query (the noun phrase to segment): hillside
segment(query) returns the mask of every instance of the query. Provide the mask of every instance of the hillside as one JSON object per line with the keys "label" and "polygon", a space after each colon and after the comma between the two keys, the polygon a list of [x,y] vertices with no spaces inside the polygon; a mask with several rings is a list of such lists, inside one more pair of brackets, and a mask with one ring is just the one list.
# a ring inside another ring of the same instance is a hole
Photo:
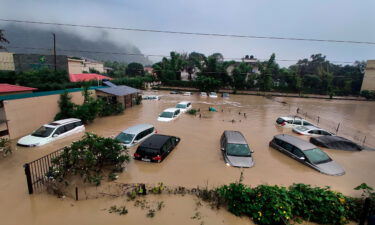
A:
{"label": "hillside", "polygon": [[104,35],[102,39],[98,40],[90,40],[72,32],[69,32],[62,29],[47,30],[37,29],[33,29],[21,26],[8,25],[4,27],[0,27],[1,29],[5,30],[5,37],[11,42],[5,46],[9,51],[17,53],[31,53],[50,54],[53,52],[45,49],[53,49],[53,38],[52,33],[56,33],[56,42],[57,54],[71,56],[84,57],[101,61],[114,61],[130,63],[131,62],[138,62],[144,64],[150,64],[151,62],[146,58],[142,56],[135,56],[119,54],[97,53],[102,52],[141,54],[141,51],[135,46],[128,43],[124,43],[120,45],[111,41]]}

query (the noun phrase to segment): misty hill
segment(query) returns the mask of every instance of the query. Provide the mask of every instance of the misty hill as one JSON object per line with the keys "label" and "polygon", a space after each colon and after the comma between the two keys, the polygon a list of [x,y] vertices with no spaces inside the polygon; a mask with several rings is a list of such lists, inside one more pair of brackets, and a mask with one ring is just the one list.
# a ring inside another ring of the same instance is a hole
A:
{"label": "misty hill", "polygon": [[[146,58],[142,56],[137,56],[116,54],[92,53],[93,52],[104,52],[141,54],[141,51],[135,46],[128,43],[124,43],[120,45],[109,40],[105,33],[97,40],[90,40],[72,31],[67,31],[60,28],[55,29],[35,29],[38,27],[28,27],[17,25],[10,25],[6,26],[1,26],[0,29],[3,29],[5,34],[6,39],[8,39],[10,43],[5,45],[8,51],[18,53],[52,54],[52,50],[46,50],[45,48],[49,49],[53,49],[53,38],[52,33],[56,33],[56,47],[58,55],[64,55],[80,57],[84,57],[101,61],[114,61],[130,63],[131,62],[138,62],[144,64],[151,64],[151,62]],[[36,48],[34,49],[26,49],[28,48]],[[99,34],[102,31],[98,31]],[[42,48],[44,49],[36,49],[38,48]]]}

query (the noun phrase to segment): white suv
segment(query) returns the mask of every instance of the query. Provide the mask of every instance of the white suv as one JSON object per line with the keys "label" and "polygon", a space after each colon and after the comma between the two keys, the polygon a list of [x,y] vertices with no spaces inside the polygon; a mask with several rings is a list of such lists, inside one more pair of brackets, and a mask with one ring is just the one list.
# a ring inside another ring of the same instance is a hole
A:
{"label": "white suv", "polygon": [[180,109],[176,108],[167,108],[169,109],[164,110],[159,116],[157,120],[160,121],[164,122],[168,122],[173,120],[177,118],[181,113],[180,114]]}
{"label": "white suv", "polygon": [[73,134],[78,133],[85,131],[85,127],[80,119],[70,118],[69,119],[65,119],[52,122],[53,123],[46,124],[41,127],[35,131],[31,134],[24,137],[18,140],[17,145],[27,147],[31,147],[40,146],[51,142],[65,137]]}
{"label": "white suv", "polygon": [[149,124],[139,124],[134,126],[130,127],[123,131],[114,138],[122,143],[123,145],[127,147],[131,147],[141,142],[150,136],[156,133],[156,131],[153,125]]}
{"label": "white suv", "polygon": [[296,116],[289,116],[287,117],[280,117],[276,120],[276,124],[279,126],[286,128],[293,128],[299,126],[314,126],[313,124],[305,120],[300,117]]}

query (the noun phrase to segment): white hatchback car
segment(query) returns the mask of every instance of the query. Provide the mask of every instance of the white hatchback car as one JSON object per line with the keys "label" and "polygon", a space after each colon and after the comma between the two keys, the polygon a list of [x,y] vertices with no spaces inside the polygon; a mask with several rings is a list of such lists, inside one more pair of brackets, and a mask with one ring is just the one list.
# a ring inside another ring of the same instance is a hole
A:
{"label": "white hatchback car", "polygon": [[298,126],[293,128],[293,132],[294,132],[301,135],[318,136],[323,136],[321,135],[330,136],[335,135],[333,134],[320,128],[313,126]]}
{"label": "white hatchback car", "polygon": [[200,95],[202,97],[207,97],[207,93],[205,92],[201,92]]}
{"label": "white hatchback car", "polygon": [[299,126],[314,126],[313,124],[305,120],[300,117],[296,116],[290,116],[288,117],[280,117],[276,120],[276,124],[281,127],[286,128],[293,128]]}
{"label": "white hatchback car", "polygon": [[209,97],[213,98],[217,98],[218,97],[216,92],[210,92],[209,95]]}
{"label": "white hatchback car", "polygon": [[187,96],[191,96],[193,94],[190,92],[184,92],[184,94],[182,95]]}
{"label": "white hatchback car", "polygon": [[46,124],[41,127],[35,131],[31,134],[21,138],[18,140],[17,145],[25,147],[32,147],[44,145],[46,144],[65,137],[73,134],[78,133],[85,131],[85,127],[80,119],[70,118],[69,119],[65,119],[52,122],[53,123]]}
{"label": "white hatchback car", "polygon": [[156,131],[153,125],[149,124],[140,124],[130,127],[123,131],[114,138],[122,143],[121,144],[127,147],[131,147],[139,143],[140,143],[150,136],[156,133]]}
{"label": "white hatchback car", "polygon": [[165,110],[159,115],[159,116],[157,120],[163,122],[167,122],[171,121],[175,119],[179,116],[180,116],[181,112],[181,110],[177,108],[169,108]]}
{"label": "white hatchback car", "polygon": [[192,106],[191,102],[187,101],[181,101],[183,102],[179,102],[176,106],[176,108],[180,109],[181,112],[184,113],[190,109],[192,108]]}

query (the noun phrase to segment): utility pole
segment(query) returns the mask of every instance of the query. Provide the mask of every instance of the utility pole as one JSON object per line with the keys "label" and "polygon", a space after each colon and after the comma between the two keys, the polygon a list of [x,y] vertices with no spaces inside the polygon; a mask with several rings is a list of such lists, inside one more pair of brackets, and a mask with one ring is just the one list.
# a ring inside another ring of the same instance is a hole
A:
{"label": "utility pole", "polygon": [[57,69],[57,65],[56,52],[56,38],[55,33],[51,33],[53,34],[53,47],[54,61],[54,70],[56,73]]}

